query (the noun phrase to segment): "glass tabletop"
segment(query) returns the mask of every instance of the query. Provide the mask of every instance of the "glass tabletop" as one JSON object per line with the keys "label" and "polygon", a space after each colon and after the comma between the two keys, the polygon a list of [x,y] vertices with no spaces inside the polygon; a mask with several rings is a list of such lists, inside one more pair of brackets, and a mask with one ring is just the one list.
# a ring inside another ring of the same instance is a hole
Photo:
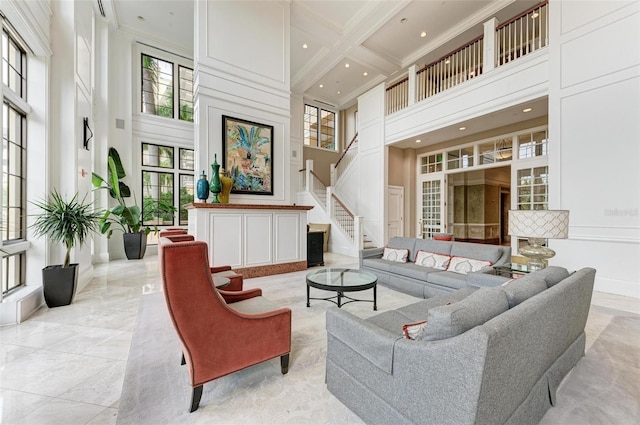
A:
{"label": "glass tabletop", "polygon": [[513,271],[523,273],[530,273],[526,264],[511,263],[507,263],[499,266],[494,266],[494,269],[499,270],[509,271]]}
{"label": "glass tabletop", "polygon": [[307,283],[313,286],[329,289],[356,290],[366,289],[372,287],[377,281],[377,275],[357,269],[333,268],[315,270],[306,276]]}

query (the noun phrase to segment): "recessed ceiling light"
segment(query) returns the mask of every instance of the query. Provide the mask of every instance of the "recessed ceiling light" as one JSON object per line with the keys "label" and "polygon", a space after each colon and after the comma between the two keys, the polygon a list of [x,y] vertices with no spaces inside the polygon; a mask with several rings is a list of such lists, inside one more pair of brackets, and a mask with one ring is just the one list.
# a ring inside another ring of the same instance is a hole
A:
{"label": "recessed ceiling light", "polygon": [[473,72],[472,70],[469,74],[470,77],[473,77],[475,74],[474,70]]}
{"label": "recessed ceiling light", "polygon": [[450,59],[446,59],[445,62],[445,64],[449,64],[450,63]]}
{"label": "recessed ceiling light", "polygon": [[363,71],[363,76],[367,76],[368,74],[369,73],[365,71],[364,73]]}
{"label": "recessed ceiling light", "polygon": [[532,111],[532,108],[527,108],[523,109],[523,112],[526,113]]}
{"label": "recessed ceiling light", "polygon": [[338,96],[340,93],[341,95],[341,91],[337,91]]}
{"label": "recessed ceiling light", "polygon": [[349,63],[345,63],[344,67],[345,65],[345,68],[349,68],[350,66],[350,64]]}
{"label": "recessed ceiling light", "polygon": [[322,88],[325,86],[322,84],[320,84],[319,87]]}
{"label": "recessed ceiling light", "polygon": [[418,143],[421,143],[421,139],[418,139],[414,142]]}
{"label": "recessed ceiling light", "polygon": [[420,37],[423,38],[427,36],[427,34],[424,30],[422,33],[421,31]]}
{"label": "recessed ceiling light", "polygon": [[539,13],[538,12],[534,12],[531,16],[532,19],[534,19],[538,17],[539,15]]}
{"label": "recessed ceiling light", "polygon": [[306,43],[302,45],[303,50],[304,49],[307,49],[308,47],[308,46]]}
{"label": "recessed ceiling light", "polygon": [[137,19],[140,21],[144,21],[145,19],[144,17],[139,15],[138,17],[137,15]]}
{"label": "recessed ceiling light", "polygon": [[403,18],[399,21],[403,24],[407,22],[407,18]]}
{"label": "recessed ceiling light", "polygon": [[466,130],[466,127],[462,126],[464,127],[460,127],[459,130],[462,131]]}

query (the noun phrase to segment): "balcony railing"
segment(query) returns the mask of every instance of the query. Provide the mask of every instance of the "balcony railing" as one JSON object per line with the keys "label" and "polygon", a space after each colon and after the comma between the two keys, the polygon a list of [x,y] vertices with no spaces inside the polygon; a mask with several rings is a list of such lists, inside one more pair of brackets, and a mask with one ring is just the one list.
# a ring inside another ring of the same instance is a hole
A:
{"label": "balcony railing", "polygon": [[426,66],[417,72],[417,101],[422,100],[448,89],[477,76],[482,73],[483,55],[483,37],[479,37],[464,46],[433,63]]}
{"label": "balcony railing", "polygon": [[389,114],[400,110],[408,106],[408,91],[409,85],[408,77],[406,77],[401,80],[395,83],[386,89],[386,113]]}
{"label": "balcony railing", "polygon": [[[496,27],[495,20],[486,22],[484,36],[479,37],[408,76],[386,88],[386,114],[392,114],[405,108],[414,102],[419,102],[460,84],[500,66],[548,46],[548,4],[546,0]],[[410,81],[415,77],[415,98],[409,91]],[[495,44],[489,37],[495,39]],[[493,51],[489,57],[487,53]]]}
{"label": "balcony railing", "polygon": [[540,49],[548,45],[548,4],[544,2],[528,10],[522,14],[508,21],[496,28],[496,50],[497,54],[495,66],[499,66]]}

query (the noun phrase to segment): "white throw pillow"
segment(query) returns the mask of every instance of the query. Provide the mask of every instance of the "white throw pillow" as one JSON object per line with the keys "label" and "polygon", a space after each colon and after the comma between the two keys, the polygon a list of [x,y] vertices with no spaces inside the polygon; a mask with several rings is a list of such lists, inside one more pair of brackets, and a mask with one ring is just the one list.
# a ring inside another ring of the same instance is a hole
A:
{"label": "white throw pillow", "polygon": [[416,256],[415,260],[415,264],[421,266],[428,267],[441,270],[447,270],[451,257],[447,255],[430,252],[419,250]]}
{"label": "white throw pillow", "polygon": [[454,256],[449,263],[447,270],[457,273],[466,275],[467,273],[479,271],[484,267],[492,265],[492,262]]}
{"label": "white throw pillow", "polygon": [[397,249],[385,247],[383,252],[382,259],[398,262],[408,262],[409,250],[407,249]]}
{"label": "white throw pillow", "polygon": [[420,321],[418,322],[405,324],[402,328],[403,335],[405,339],[415,340],[421,337],[424,331],[427,321]]}

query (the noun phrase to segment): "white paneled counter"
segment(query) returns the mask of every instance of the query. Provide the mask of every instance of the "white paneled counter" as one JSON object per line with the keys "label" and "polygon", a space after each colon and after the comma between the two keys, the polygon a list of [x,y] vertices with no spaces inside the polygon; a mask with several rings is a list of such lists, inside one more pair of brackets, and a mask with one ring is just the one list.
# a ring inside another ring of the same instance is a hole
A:
{"label": "white paneled counter", "polygon": [[313,206],[246,204],[225,204],[193,203],[186,206],[189,217],[189,232],[198,240],[207,242],[209,246],[209,260],[212,266],[230,265],[233,269],[247,278],[303,270],[307,268],[306,238],[307,212]]}

